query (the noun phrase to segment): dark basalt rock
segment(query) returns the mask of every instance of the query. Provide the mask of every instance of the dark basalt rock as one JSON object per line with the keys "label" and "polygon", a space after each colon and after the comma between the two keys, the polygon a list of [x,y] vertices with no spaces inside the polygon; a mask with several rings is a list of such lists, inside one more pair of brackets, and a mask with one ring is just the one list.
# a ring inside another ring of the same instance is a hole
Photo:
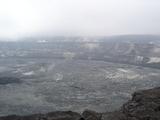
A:
{"label": "dark basalt rock", "polygon": [[120,111],[117,111],[113,112],[103,113],[102,118],[101,120],[127,120],[126,116]]}
{"label": "dark basalt rock", "polygon": [[79,120],[81,119],[81,115],[75,112],[69,111],[55,111],[57,112],[52,112],[45,114],[36,114],[25,116],[18,116],[14,115],[2,117],[0,117],[0,120]]}
{"label": "dark basalt rock", "polygon": [[132,99],[130,100],[122,106],[120,110],[116,112],[106,113],[105,112],[102,116],[102,120],[160,120],[160,88],[153,88],[155,89],[144,90],[135,92],[132,96]]}
{"label": "dark basalt rock", "polygon": [[13,77],[0,77],[0,85],[3,85],[17,83],[21,83],[21,80],[19,78]]}
{"label": "dark basalt rock", "polygon": [[82,113],[82,117],[86,120],[101,120],[102,114],[103,113],[98,113],[94,111],[88,110],[86,110]]}
{"label": "dark basalt rock", "polygon": [[0,117],[0,120],[160,120],[160,88],[154,88],[154,89],[139,91],[134,93],[132,99],[130,100],[120,108],[121,109],[114,112],[100,113],[99,113],[89,110],[85,110],[81,115],[75,112],[69,111],[61,111],[53,112],[45,114],[36,114],[25,116],[18,116],[14,115],[2,117]]}
{"label": "dark basalt rock", "polygon": [[134,118],[136,120],[160,120],[160,88],[156,88],[154,89],[139,91],[134,93],[132,99],[122,106],[122,111],[127,117],[128,118]]}

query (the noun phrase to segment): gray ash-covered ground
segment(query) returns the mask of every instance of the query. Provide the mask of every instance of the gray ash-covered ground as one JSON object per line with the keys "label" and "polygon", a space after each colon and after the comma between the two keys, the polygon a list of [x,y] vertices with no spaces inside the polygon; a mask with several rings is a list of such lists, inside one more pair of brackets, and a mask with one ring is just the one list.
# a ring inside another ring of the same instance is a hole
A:
{"label": "gray ash-covered ground", "polygon": [[39,112],[43,113],[51,111],[67,110],[71,110],[79,112],[83,111],[85,109],[90,109],[95,110],[98,112],[110,111],[118,109],[121,105],[131,98],[131,93],[140,89],[146,89],[158,86],[160,85],[160,69],[141,67],[130,65],[106,62],[89,60],[72,60],[68,59],[64,60],[52,59],[29,59],[18,58],[8,59],[2,58],[4,59],[0,59],[0,77],[8,77],[12,79],[16,78],[20,79],[20,82],[16,82],[5,84],[0,84],[0,116],[4,115],[15,114],[19,115],[28,114],[39,113]]}
{"label": "gray ash-covered ground", "polygon": [[131,97],[131,93],[140,89],[146,89],[160,86],[160,47],[159,36],[116,36],[118,37],[100,38],[91,38],[77,37],[69,38],[62,37],[44,38],[22,39],[21,41],[9,42],[0,42],[0,116],[5,115],[16,114],[18,115],[38,113],[44,113],[52,111],[70,110],[78,112],[81,112],[85,109],[90,109],[99,112],[113,111],[117,109]]}

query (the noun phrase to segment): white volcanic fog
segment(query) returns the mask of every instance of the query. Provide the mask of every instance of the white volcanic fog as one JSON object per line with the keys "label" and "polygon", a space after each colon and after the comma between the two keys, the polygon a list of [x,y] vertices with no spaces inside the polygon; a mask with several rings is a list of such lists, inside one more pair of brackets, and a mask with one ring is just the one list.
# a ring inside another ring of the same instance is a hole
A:
{"label": "white volcanic fog", "polygon": [[160,0],[0,0],[0,37],[5,38],[3,37],[12,38],[41,35],[48,36],[48,35],[53,36],[57,35],[72,36],[107,36],[121,34],[159,34],[160,28],[159,22],[160,18]]}

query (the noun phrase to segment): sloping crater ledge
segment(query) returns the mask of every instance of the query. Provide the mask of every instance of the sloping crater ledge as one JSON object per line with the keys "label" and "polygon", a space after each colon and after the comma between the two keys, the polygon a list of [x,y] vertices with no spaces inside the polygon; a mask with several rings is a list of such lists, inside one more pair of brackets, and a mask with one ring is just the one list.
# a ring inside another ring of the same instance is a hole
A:
{"label": "sloping crater ledge", "polygon": [[24,116],[19,116],[15,115],[5,116],[0,117],[0,120],[160,120],[160,86],[159,88],[155,88],[147,90],[138,91],[134,93],[133,92],[132,99],[130,100],[126,103],[118,110],[113,112],[99,113],[90,110],[86,110],[81,114],[75,112],[69,111],[60,111],[52,112],[45,114],[35,114]]}

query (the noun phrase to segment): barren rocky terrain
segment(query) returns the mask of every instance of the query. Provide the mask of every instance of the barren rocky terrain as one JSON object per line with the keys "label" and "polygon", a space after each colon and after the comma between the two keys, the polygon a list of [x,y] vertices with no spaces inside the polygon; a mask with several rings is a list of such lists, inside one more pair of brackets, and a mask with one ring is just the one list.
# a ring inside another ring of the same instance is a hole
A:
{"label": "barren rocky terrain", "polygon": [[82,114],[70,111],[57,111],[44,114],[34,114],[26,116],[22,116],[14,115],[0,117],[0,120],[159,120],[160,118],[160,88],[153,88],[155,89],[144,90],[138,91],[133,94],[131,99],[127,102],[119,109],[113,112],[107,112],[99,113],[94,111],[88,110],[83,111],[83,113]]}
{"label": "barren rocky terrain", "polygon": [[[0,116],[15,114],[18,115],[24,115],[38,113],[46,113],[52,111],[66,111],[71,110],[77,112],[81,112],[85,109],[90,109],[99,112],[114,111],[131,98],[131,93],[138,90],[147,89],[160,86],[160,72],[159,65],[160,67],[159,54],[160,44],[158,40],[160,37],[147,37],[148,39],[144,42],[145,37],[141,36],[142,41],[135,40],[136,38],[129,36],[126,37],[110,38],[111,40],[99,38],[98,42],[91,39],[77,38],[76,42],[72,40],[73,38],[69,41],[64,41],[62,37],[60,42],[58,38],[53,38],[58,40],[56,41],[40,39],[41,40],[32,40],[27,42],[23,41],[15,42],[1,42],[0,47]],[[125,39],[120,42],[113,42],[120,38]]]}

